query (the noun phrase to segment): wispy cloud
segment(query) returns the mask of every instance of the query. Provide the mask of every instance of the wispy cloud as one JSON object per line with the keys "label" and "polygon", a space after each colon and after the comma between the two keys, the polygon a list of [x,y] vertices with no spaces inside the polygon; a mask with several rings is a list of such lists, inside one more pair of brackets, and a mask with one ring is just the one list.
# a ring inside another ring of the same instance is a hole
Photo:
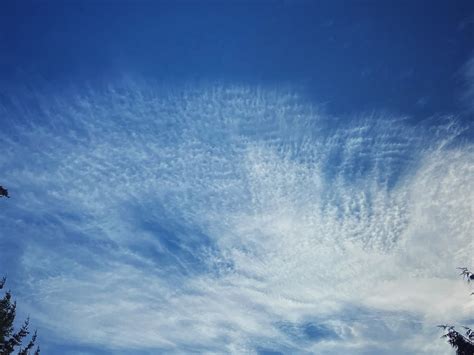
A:
{"label": "wispy cloud", "polygon": [[[241,87],[188,88],[168,94],[149,85],[128,83],[104,90],[34,98],[38,108],[31,113],[5,107],[5,115],[15,122],[8,134],[0,134],[2,181],[15,196],[1,214],[3,256],[0,266],[25,278],[28,287],[19,291],[23,303],[29,305],[32,318],[56,337],[78,344],[92,344],[112,349],[220,352],[250,353],[264,350],[335,353],[350,349],[350,353],[444,353],[446,345],[439,341],[434,324],[469,318],[471,305],[465,285],[452,276],[456,267],[472,262],[472,209],[474,170],[473,145],[455,140],[461,128],[452,123],[434,128],[413,127],[403,119],[385,114],[368,114],[345,121],[323,114],[301,97],[283,92]],[[3,257],[13,252],[16,260]]]}

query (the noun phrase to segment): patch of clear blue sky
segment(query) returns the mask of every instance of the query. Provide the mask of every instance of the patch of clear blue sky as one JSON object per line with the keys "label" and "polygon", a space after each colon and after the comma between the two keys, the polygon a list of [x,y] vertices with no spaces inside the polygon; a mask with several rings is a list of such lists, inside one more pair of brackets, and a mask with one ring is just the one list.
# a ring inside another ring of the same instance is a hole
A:
{"label": "patch of clear blue sky", "polygon": [[32,1],[2,2],[0,15],[0,76],[4,82],[14,81],[28,85],[38,81],[76,83],[99,78],[107,80],[123,73],[137,73],[146,77],[173,82],[196,80],[221,80],[248,83],[288,84],[305,88],[313,98],[335,113],[345,113],[363,110],[381,109],[416,115],[451,112],[459,105],[458,99],[462,84],[460,69],[470,55],[474,41],[472,18],[474,3],[468,0],[450,1],[378,1],[365,1],[53,1]]}

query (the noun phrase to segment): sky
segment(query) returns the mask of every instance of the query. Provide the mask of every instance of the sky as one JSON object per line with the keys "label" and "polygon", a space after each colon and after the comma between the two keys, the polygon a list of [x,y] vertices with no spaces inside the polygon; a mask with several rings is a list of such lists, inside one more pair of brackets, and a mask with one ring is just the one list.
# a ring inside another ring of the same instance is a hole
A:
{"label": "sky", "polygon": [[0,184],[8,188],[11,198],[0,200],[0,270],[18,303],[18,322],[29,316],[43,354],[347,354],[445,354],[450,350],[436,324],[474,325],[472,287],[461,280],[456,267],[474,268],[473,250],[474,210],[474,5],[473,1],[274,1],[74,1],[34,1],[0,2]]}

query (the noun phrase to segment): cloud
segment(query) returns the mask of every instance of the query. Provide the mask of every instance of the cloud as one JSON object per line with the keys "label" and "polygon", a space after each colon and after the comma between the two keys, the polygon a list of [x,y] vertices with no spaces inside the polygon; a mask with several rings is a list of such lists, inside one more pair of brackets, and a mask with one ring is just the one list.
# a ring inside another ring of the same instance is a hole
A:
{"label": "cloud", "polygon": [[79,91],[74,94],[36,96],[37,109],[30,113],[9,107],[4,110],[14,123],[7,134],[0,133],[3,173],[2,181],[13,193],[1,217],[3,254],[19,254],[12,264],[0,261],[0,266],[26,282],[18,284],[20,300],[35,322],[58,341],[119,351],[214,352],[252,353],[268,351],[337,354],[347,350],[355,354],[444,353],[446,345],[439,339],[434,324],[469,318],[469,290],[455,275],[455,267],[472,263],[472,196],[474,176],[473,146],[469,143],[460,144],[456,138],[462,129],[452,118],[449,125],[432,128],[409,125],[405,119],[385,114],[369,114],[344,120],[326,115],[299,96],[286,92],[240,87],[188,88],[167,93],[150,85],[128,82],[103,90]]}

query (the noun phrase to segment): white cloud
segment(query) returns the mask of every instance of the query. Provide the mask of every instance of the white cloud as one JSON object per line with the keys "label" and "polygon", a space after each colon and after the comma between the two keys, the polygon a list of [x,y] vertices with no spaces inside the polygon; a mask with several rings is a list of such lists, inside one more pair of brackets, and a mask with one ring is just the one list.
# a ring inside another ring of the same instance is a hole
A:
{"label": "white cloud", "polygon": [[[36,293],[27,300],[33,317],[54,334],[70,341],[120,349],[164,349],[181,353],[193,348],[211,352],[253,352],[257,347],[333,353],[348,349],[353,353],[445,353],[446,345],[438,337],[434,324],[468,318],[472,308],[465,285],[455,277],[455,266],[472,266],[472,223],[474,164],[473,145],[445,144],[445,139],[455,143],[456,130],[442,130],[438,137],[419,127],[410,127],[404,120],[380,114],[344,121],[320,113],[303,99],[284,93],[238,87],[188,90],[165,97],[149,87],[139,85],[87,93],[81,96],[38,99],[45,109],[22,118],[33,123],[34,115],[47,115],[44,123],[33,125],[18,124],[14,138],[0,135],[0,145],[4,151],[5,183],[16,195],[11,210],[0,218],[4,228],[14,231],[20,224],[25,235],[21,265]],[[341,338],[316,341],[294,340],[275,325],[281,322],[300,323],[314,320],[331,326]]]}

